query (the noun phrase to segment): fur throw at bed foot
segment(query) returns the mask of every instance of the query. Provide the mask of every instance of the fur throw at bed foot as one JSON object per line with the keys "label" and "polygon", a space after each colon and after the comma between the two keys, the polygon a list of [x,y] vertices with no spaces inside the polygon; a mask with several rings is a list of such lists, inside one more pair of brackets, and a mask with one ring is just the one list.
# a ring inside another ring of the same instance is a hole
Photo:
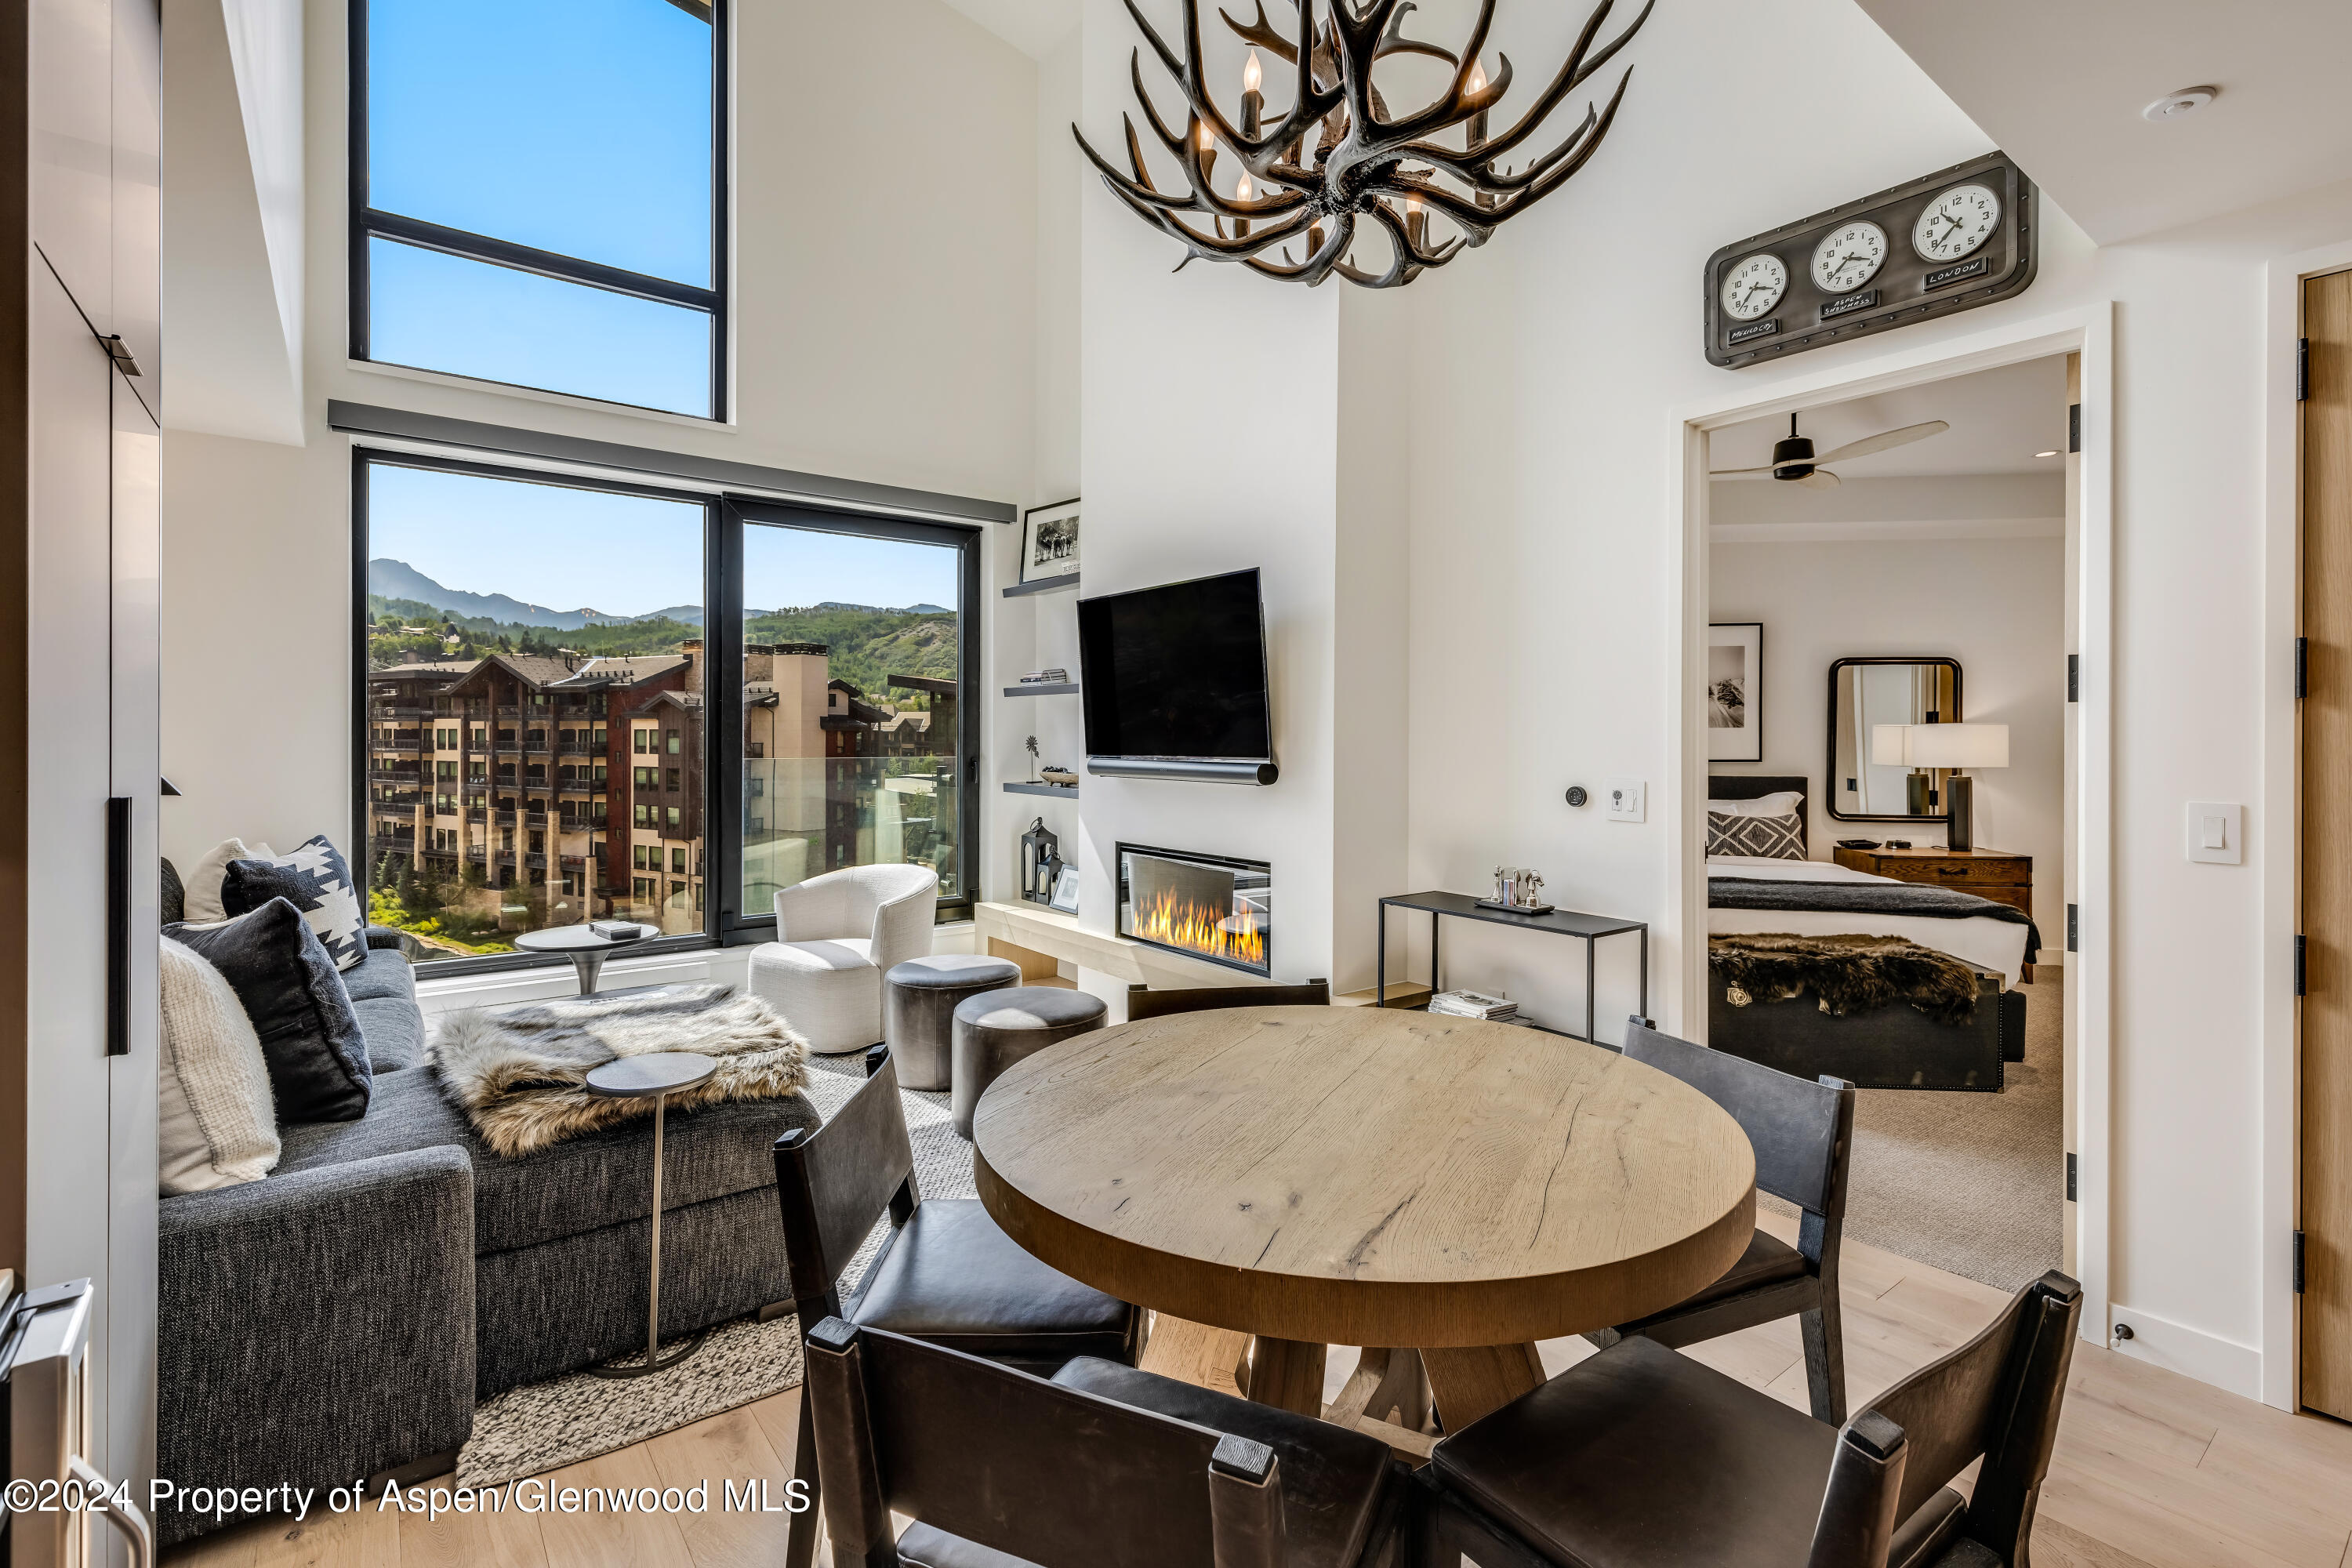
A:
{"label": "fur throw at bed foot", "polygon": [[724,985],[670,986],[638,995],[570,999],[551,1004],[454,1013],[439,1022],[428,1055],[446,1091],[465,1111],[483,1142],[502,1157],[530,1153],[570,1137],[653,1114],[653,1100],[599,1098],[584,1088],[589,1070],[622,1057],[689,1050],[716,1058],[718,1070],[706,1084],[668,1097],[670,1109],[683,1110],[724,1101],[782,1098],[804,1084],[807,1042],[767,1002]]}
{"label": "fur throw at bed foot", "polygon": [[1793,999],[1811,990],[1822,1012],[1839,1016],[1904,1002],[1940,1023],[1960,1025],[1972,1016],[1979,994],[1979,971],[1951,955],[1895,937],[1864,935],[1801,935],[1775,933],[1716,936],[1709,938],[1709,970],[1725,985],[1725,999],[1736,1006]]}

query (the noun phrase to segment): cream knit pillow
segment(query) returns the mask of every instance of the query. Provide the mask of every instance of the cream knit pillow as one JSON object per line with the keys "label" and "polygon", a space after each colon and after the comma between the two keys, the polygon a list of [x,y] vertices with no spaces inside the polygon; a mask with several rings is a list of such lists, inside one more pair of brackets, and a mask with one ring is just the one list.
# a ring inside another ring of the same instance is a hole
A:
{"label": "cream knit pillow", "polygon": [[275,859],[274,852],[265,843],[248,847],[243,840],[233,837],[224,840],[196,862],[184,876],[184,921],[200,923],[218,921],[227,918],[221,891],[229,861],[245,858]]}
{"label": "cream knit pillow", "polygon": [[259,1180],[276,1165],[280,1154],[270,1083],[258,1037],[232,988],[219,971],[183,943],[165,939],[160,942],[161,1037],[158,1108],[160,1187],[165,1194],[196,1192]]}

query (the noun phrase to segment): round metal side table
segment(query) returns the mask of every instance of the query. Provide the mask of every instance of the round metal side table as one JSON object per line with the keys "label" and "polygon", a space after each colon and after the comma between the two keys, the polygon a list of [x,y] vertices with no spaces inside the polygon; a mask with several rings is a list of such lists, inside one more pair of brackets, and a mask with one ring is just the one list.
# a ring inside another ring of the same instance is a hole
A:
{"label": "round metal side table", "polygon": [[659,1336],[663,1202],[664,1135],[667,1096],[698,1087],[711,1079],[718,1064],[709,1057],[693,1052],[665,1052],[623,1058],[591,1069],[585,1081],[591,1094],[615,1099],[654,1099],[654,1121],[648,1320],[646,1358],[640,1363],[593,1366],[587,1370],[599,1376],[623,1378],[643,1376],[677,1364],[699,1349],[705,1335],[700,1330],[663,1353]]}

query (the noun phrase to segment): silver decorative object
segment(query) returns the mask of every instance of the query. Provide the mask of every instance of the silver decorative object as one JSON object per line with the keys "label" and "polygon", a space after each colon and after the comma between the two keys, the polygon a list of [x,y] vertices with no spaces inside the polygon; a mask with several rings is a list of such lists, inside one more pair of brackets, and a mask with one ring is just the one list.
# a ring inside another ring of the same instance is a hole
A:
{"label": "silver decorative object", "polygon": [[[1566,140],[1513,172],[1498,165],[1534,137],[1555,109],[1622,48],[1651,14],[1647,5],[1628,29],[1597,49],[1592,46],[1613,0],[1598,5],[1558,74],[1508,129],[1490,137],[1486,117],[1510,87],[1513,70],[1506,55],[1489,81],[1479,59],[1494,16],[1494,0],[1486,0],[1459,55],[1401,36],[1412,0],[1298,0],[1296,37],[1276,31],[1260,0],[1253,24],[1219,13],[1235,35],[1297,68],[1292,107],[1274,127],[1263,129],[1255,54],[1244,73],[1239,123],[1228,120],[1211,94],[1203,63],[1198,0],[1184,0],[1181,58],[1129,0],[1127,9],[1189,106],[1181,132],[1166,124],[1143,86],[1138,50],[1130,60],[1135,93],[1154,136],[1181,166],[1190,189],[1183,195],[1162,193],[1150,180],[1132,116],[1124,117],[1129,173],[1121,173],[1072,130],[1106,184],[1133,212],[1185,244],[1186,258],[1239,262],[1266,276],[1317,286],[1334,273],[1366,288],[1399,287],[1488,237],[1496,227],[1564,184],[1589,161],[1609,131],[1630,79],[1630,68],[1601,110],[1591,108]],[[1380,59],[1411,52],[1454,66],[1451,85],[1425,107],[1394,117],[1371,79]],[[1391,255],[1385,270],[1360,269],[1350,258],[1360,219],[1385,229]],[[1213,173],[1221,149],[1239,166],[1227,195],[1215,190]],[[1433,246],[1425,229],[1431,211],[1450,222],[1454,236]],[[1460,148],[1432,139],[1464,126]],[[1205,215],[1206,230],[1178,219],[1179,212]]]}

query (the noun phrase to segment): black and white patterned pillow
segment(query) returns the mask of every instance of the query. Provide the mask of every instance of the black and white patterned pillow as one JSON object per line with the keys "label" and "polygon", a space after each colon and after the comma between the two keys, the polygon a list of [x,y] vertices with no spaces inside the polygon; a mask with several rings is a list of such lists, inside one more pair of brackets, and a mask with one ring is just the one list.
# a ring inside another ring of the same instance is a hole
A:
{"label": "black and white patterned pillow", "polygon": [[246,914],[281,896],[290,902],[317,935],[339,971],[349,971],[366,958],[365,917],[346,862],[323,834],[309,840],[291,852],[266,859],[247,858],[230,861],[222,884],[222,902],[229,917]]}
{"label": "black and white patterned pillow", "polygon": [[1793,813],[1779,816],[1745,816],[1709,811],[1707,856],[1738,856],[1802,860],[1806,858],[1800,817]]}

